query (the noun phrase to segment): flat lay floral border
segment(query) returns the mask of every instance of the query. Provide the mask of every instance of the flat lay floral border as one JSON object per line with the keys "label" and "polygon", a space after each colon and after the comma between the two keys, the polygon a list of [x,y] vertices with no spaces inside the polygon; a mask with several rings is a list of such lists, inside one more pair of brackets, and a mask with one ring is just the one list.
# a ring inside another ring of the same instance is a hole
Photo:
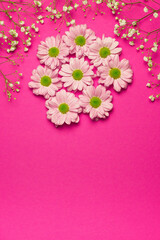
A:
{"label": "flat lay floral border", "polygon": [[[141,51],[144,55],[143,59],[146,64],[147,69],[151,74],[151,78],[148,80],[147,87],[153,89],[160,87],[159,81],[160,79],[159,63],[156,61],[156,57],[159,53],[160,37],[159,38],[160,29],[157,24],[153,25],[150,31],[144,27],[144,24],[148,25],[150,22],[159,21],[160,3],[155,0],[125,0],[127,1],[119,0],[93,0],[95,1],[85,0],[79,1],[65,0],[63,5],[60,10],[56,0],[50,3],[39,1],[20,1],[0,0],[0,11],[1,15],[0,20],[0,48],[1,52],[0,57],[0,71],[1,79],[3,79],[5,84],[5,90],[9,101],[16,96],[13,94],[20,91],[20,84],[23,73],[18,73],[18,65],[20,65],[23,60],[24,56],[28,51],[33,42],[34,37],[39,34],[40,29],[39,25],[44,24],[46,18],[50,19],[55,25],[55,29],[60,32],[63,24],[67,26],[75,26],[76,22],[75,17],[76,11],[80,11],[84,13],[84,17],[87,17],[89,11],[93,11],[93,21],[98,14],[105,14],[108,6],[116,20],[114,34],[128,41],[130,46],[136,46],[137,51]],[[4,65],[9,63],[14,66],[15,71],[9,73],[4,71]],[[150,95],[149,99],[153,102],[160,97],[160,93],[155,95]],[[139,18],[132,16],[135,11],[141,11],[142,13]]]}

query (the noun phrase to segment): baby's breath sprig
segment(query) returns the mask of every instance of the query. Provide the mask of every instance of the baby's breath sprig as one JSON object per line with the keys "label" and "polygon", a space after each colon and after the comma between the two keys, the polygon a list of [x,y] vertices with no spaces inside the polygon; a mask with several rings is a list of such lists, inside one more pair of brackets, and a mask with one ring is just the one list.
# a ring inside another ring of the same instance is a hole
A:
{"label": "baby's breath sprig", "polygon": [[[17,94],[20,90],[20,78],[22,73],[19,74],[17,69],[18,65],[17,60],[22,61],[24,57],[24,53],[29,51],[29,47],[31,46],[33,37],[35,37],[35,34],[39,32],[38,23],[42,23],[43,17],[40,17],[42,2],[40,1],[25,2],[25,1],[0,0],[0,60],[0,79],[4,80],[5,85],[5,89],[4,91],[7,95],[9,102],[13,98],[15,99],[13,92],[17,92]],[[12,64],[16,70],[8,74],[4,73],[4,69],[8,69],[10,67],[3,65],[8,63]],[[23,48],[23,53],[20,52]],[[32,22],[29,24],[27,23]]]}

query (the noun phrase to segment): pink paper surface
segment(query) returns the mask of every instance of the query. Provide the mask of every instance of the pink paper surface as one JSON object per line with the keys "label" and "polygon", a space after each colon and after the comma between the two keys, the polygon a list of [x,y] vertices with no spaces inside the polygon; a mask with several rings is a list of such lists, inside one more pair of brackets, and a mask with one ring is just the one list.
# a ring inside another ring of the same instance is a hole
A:
{"label": "pink paper surface", "polygon": [[[31,50],[20,67],[24,75],[21,86],[21,92],[14,103],[8,103],[2,93],[0,99],[0,232],[0,240],[113,240],[160,240],[160,234],[160,120],[160,102],[150,103],[148,99],[150,92],[145,86],[149,77],[142,59],[142,55],[138,54],[135,49],[131,47],[121,39],[119,44],[123,49],[122,57],[129,59],[134,72],[134,80],[127,90],[118,94],[112,91],[114,108],[107,120],[95,122],[91,121],[88,115],[80,115],[80,124],[56,128],[46,117],[45,100],[41,97],[36,97],[28,87],[32,70],[38,66],[39,62],[36,57],[37,45],[48,36],[57,35],[52,22],[41,26],[41,36],[36,38]],[[94,22],[91,18],[85,19],[79,15],[76,19],[78,24],[86,23],[91,28],[101,37],[104,32],[108,36],[114,37],[113,31],[115,22],[109,11],[105,16],[98,16]],[[62,35],[67,28],[63,26],[61,33]]]}

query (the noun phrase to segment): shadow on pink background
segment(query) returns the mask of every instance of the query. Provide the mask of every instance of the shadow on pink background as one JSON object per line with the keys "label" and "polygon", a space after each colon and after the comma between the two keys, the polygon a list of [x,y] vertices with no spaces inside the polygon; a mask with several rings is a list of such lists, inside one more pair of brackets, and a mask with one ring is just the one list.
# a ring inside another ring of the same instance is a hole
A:
{"label": "shadow on pink background", "polygon": [[[39,62],[36,57],[37,45],[48,36],[57,34],[51,22],[41,27],[41,37],[35,39],[32,49],[21,66],[23,73],[22,88],[17,100],[9,104],[3,94],[0,97],[0,202],[0,240],[136,240],[160,240],[160,155],[160,105],[159,101],[153,104],[148,101],[148,97],[151,93],[145,86],[149,76],[144,65],[141,54],[137,54],[135,49],[128,46],[124,41],[120,40],[120,44],[123,49],[122,57],[129,59],[134,72],[134,80],[127,90],[119,94],[112,91],[114,108],[108,119],[104,121],[92,122],[87,115],[81,115],[79,124],[68,127],[56,128],[46,118],[45,100],[40,97],[36,97],[28,87],[32,70],[38,66]],[[77,17],[77,24],[85,23],[96,32],[97,36],[101,37],[104,32],[108,36],[114,37],[113,31],[115,22],[109,11],[105,16],[98,16],[95,21]],[[65,26],[60,33],[65,33]]]}

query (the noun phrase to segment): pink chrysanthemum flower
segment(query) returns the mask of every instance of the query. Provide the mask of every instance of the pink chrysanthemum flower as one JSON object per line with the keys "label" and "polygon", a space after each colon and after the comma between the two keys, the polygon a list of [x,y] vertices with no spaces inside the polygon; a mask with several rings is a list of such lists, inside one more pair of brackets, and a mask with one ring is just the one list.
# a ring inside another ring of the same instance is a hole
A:
{"label": "pink chrysanthemum flower", "polygon": [[56,126],[61,125],[62,125],[65,123],[69,125],[72,122],[78,123],[79,122],[79,118],[78,113],[82,112],[81,111],[80,103],[78,98],[72,93],[67,92],[63,89],[58,92],[57,92],[55,97],[51,98],[50,99],[46,101],[46,106],[49,110],[47,112],[47,118],[51,120],[51,122],[55,124]]}
{"label": "pink chrysanthemum flower", "polygon": [[126,89],[128,84],[132,82],[133,71],[132,71],[128,60],[124,59],[123,58],[120,62],[119,60],[119,56],[117,55],[113,57],[112,57],[106,66],[100,66],[98,69],[98,75],[100,76],[99,83],[101,83],[105,85],[107,87],[113,84],[113,88],[118,92],[120,92],[122,88]]}
{"label": "pink chrysanthemum flower", "polygon": [[74,27],[70,27],[69,31],[66,32],[66,36],[63,36],[63,39],[66,44],[69,48],[70,50],[70,54],[72,54],[76,53],[76,57],[80,58],[83,54],[84,55],[88,56],[89,50],[89,46],[94,42],[96,38],[95,34],[91,29],[87,29],[87,25],[85,24],[83,25],[78,25]]}
{"label": "pink chrysanthemum flower", "polygon": [[42,95],[47,99],[50,97],[54,96],[56,91],[60,89],[62,86],[62,82],[58,81],[60,80],[58,77],[58,69],[53,71],[50,68],[39,66],[36,68],[38,69],[34,69],[31,77],[32,81],[28,84],[30,88],[33,88],[33,93],[37,95]]}
{"label": "pink chrysanthemum flower", "polygon": [[52,69],[56,69],[55,68],[60,66],[61,63],[64,63],[69,60],[68,59],[67,57],[69,53],[69,49],[67,48],[65,44],[61,39],[59,35],[57,35],[56,38],[52,36],[53,37],[47,37],[45,41],[41,41],[41,43],[38,47],[38,51],[37,56],[40,60],[40,64],[44,64]]}
{"label": "pink chrysanthemum flower", "polygon": [[88,85],[92,85],[93,83],[92,77],[94,76],[94,72],[92,71],[93,67],[93,65],[90,66],[88,62],[84,60],[84,58],[79,59],[77,58],[71,58],[69,64],[66,64],[62,65],[61,71],[59,73],[62,77],[62,82],[64,82],[64,87],[68,87],[68,91],[76,90],[80,90],[85,89]]}
{"label": "pink chrysanthemum flower", "polygon": [[113,104],[111,103],[112,99],[111,92],[106,90],[103,86],[100,85],[95,88],[94,86],[90,86],[83,90],[83,95],[81,95],[79,96],[80,100],[80,103],[83,109],[84,114],[85,113],[89,113],[91,119],[106,118],[108,115],[109,117],[109,111],[111,111],[113,107]]}
{"label": "pink chrysanthemum flower", "polygon": [[110,37],[105,37],[103,34],[102,39],[98,38],[97,38],[95,43],[94,43],[90,46],[89,59],[92,59],[92,61],[91,61],[96,67],[101,65],[102,63],[103,65],[107,64],[107,63],[110,58],[110,56],[112,56],[116,54],[120,54],[122,50],[122,48],[117,47],[119,43],[114,39]]}

